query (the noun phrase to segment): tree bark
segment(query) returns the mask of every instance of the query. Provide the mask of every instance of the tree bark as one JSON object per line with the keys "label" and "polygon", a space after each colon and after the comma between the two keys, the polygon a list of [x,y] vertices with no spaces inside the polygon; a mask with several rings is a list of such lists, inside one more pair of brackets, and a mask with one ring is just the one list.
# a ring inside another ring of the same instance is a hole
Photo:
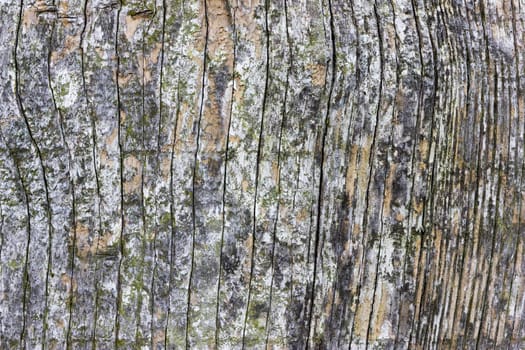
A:
{"label": "tree bark", "polygon": [[383,349],[523,349],[525,345],[525,85],[525,3],[521,0],[183,0],[5,0],[1,2],[0,47],[0,349],[264,348]]}

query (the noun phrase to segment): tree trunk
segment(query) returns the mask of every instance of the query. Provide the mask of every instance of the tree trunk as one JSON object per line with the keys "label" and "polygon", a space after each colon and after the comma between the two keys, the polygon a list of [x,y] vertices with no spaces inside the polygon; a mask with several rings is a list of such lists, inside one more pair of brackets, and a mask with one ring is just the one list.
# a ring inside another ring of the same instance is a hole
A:
{"label": "tree trunk", "polygon": [[156,0],[19,0],[4,0],[0,6],[0,231],[0,349],[222,348],[423,349],[523,349],[525,345],[525,77],[525,3],[521,0]]}

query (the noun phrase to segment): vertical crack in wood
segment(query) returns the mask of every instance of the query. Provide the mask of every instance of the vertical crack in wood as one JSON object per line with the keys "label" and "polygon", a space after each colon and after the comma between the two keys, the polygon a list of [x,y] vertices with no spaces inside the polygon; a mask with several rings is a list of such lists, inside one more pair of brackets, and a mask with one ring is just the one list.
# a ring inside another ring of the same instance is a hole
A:
{"label": "vertical crack in wood", "polygon": [[[409,298],[402,290],[406,285],[409,254],[408,255],[413,230],[412,229],[414,202],[414,189],[416,181],[416,154],[420,132],[422,132],[422,119],[421,115],[425,113],[424,102],[424,94],[425,70],[426,68],[423,56],[423,36],[419,17],[417,11],[416,0],[411,0],[410,5],[411,15],[413,18],[417,35],[418,56],[420,69],[419,72],[420,76],[418,90],[415,127],[412,136],[412,151],[410,163],[410,174],[412,178],[410,181],[410,187],[408,199],[408,214],[406,224],[406,230],[404,248],[404,252],[401,275],[400,296],[404,301]],[[404,341],[399,338],[400,334],[401,316],[398,316],[394,341],[394,347],[397,347],[400,341]],[[432,100],[434,104],[437,85],[437,76],[434,76],[434,86],[432,92]],[[434,48],[432,46],[432,61],[436,67],[436,57]],[[432,118],[434,111],[434,106],[432,104]],[[410,346],[409,342],[406,346]]]}
{"label": "vertical crack in wood", "polygon": [[74,274],[77,237],[76,206],[75,184],[74,183],[71,172],[72,166],[72,160],[71,151],[66,141],[64,129],[64,124],[62,114],[56,103],[55,92],[53,88],[51,73],[51,58],[53,50],[53,35],[56,31],[55,24],[54,21],[50,31],[51,33],[49,40],[49,49],[47,57],[47,73],[48,85],[51,95],[54,110],[58,118],[58,124],[62,142],[67,153],[69,182],[71,189],[72,211],[72,218],[73,236],[69,270],[71,283],[69,283],[67,300],[68,318],[66,332],[66,349],[70,349],[72,344],[71,333],[71,326],[74,294],[73,286],[75,278]]}
{"label": "vertical crack in wood", "polygon": [[[372,4],[373,17],[376,23],[376,30],[378,37],[379,63],[379,83],[377,95],[377,105],[375,113],[375,121],[372,133],[372,138],[369,150],[368,161],[367,159],[368,169],[367,184],[365,194],[362,229],[360,231],[362,234],[361,244],[363,251],[361,259],[359,275],[359,282],[357,292],[357,301],[361,300],[362,284],[364,283],[365,273],[361,273],[361,269],[365,269],[366,251],[368,235],[366,233],[369,228],[368,223],[370,199],[370,194],[376,149],[376,144],[381,105],[383,97],[384,63],[384,58],[378,13],[377,12],[377,1]],[[365,339],[365,349],[368,345],[369,334],[370,326],[370,317],[367,323]],[[357,307],[356,314],[358,313],[358,309],[362,305],[358,304]],[[352,333],[354,332],[355,322],[352,326]],[[373,302],[371,305],[371,309],[373,309]]]}
{"label": "vertical crack in wood", "polygon": [[[173,181],[174,177],[174,159],[178,120],[180,113],[180,74],[177,79],[177,99],[175,115],[175,120],[173,129],[172,142],[170,158],[170,182],[169,186],[170,210],[170,222],[171,234],[169,240],[169,267],[168,290],[171,290],[171,286],[173,285],[173,279],[174,271],[173,267],[174,245],[174,240],[176,233],[175,211],[174,206],[174,185]],[[171,311],[171,303],[168,303],[166,322],[164,329],[165,335],[164,347],[167,349],[169,346],[168,328]],[[163,35],[164,33],[164,26],[163,28]],[[161,87],[162,85],[162,78],[161,80]],[[166,0],[163,0],[164,4]]]}
{"label": "vertical crack in wood", "polygon": [[85,43],[85,38],[88,20],[87,12],[89,0],[84,0],[82,9],[83,23],[80,35],[79,43],[82,90],[84,94],[87,110],[90,117],[91,137],[92,146],[91,155],[93,159],[92,163],[95,185],[96,196],[95,203],[95,214],[97,217],[98,224],[97,228],[98,232],[95,238],[95,248],[94,257],[95,264],[93,273],[94,277],[92,283],[95,292],[93,306],[93,315],[92,320],[93,328],[91,334],[91,349],[95,350],[97,343],[98,307],[99,303],[100,291],[98,284],[100,263],[98,258],[100,249],[100,237],[103,233],[102,228],[102,223],[101,204],[102,199],[100,185],[99,170],[97,166],[97,144],[96,117],[88,91],[86,81],[86,55],[84,47]]}
{"label": "vertical crack in wood", "polygon": [[246,329],[252,293],[252,282],[254,273],[255,257],[255,248],[257,243],[256,239],[257,223],[256,217],[258,188],[259,182],[259,172],[261,157],[261,151],[263,144],[264,117],[266,109],[266,105],[268,92],[268,87],[270,75],[270,51],[269,46],[270,30],[268,23],[269,0],[264,0],[265,42],[265,79],[264,90],[262,100],[262,106],[260,127],[259,131],[255,170],[254,199],[252,214],[253,219],[252,232],[252,246],[250,252],[250,273],[248,283],[248,292],[246,306],[244,313],[244,318],[242,334],[242,349],[244,350],[246,345]]}
{"label": "vertical crack in wood", "polygon": [[[162,172],[161,165],[161,140],[163,108],[163,87],[165,43],[166,9],[166,0],[162,0],[161,35],[160,61],[159,76],[159,92],[158,105],[159,110],[158,115],[159,117],[157,135],[157,176],[161,177]],[[151,318],[150,325],[151,341],[150,346],[153,350],[155,346],[154,340],[155,336],[154,322],[155,316],[155,304],[156,300],[154,291],[155,287],[155,277],[159,271],[157,249],[157,234],[159,226],[157,218],[153,250],[155,255],[154,258],[154,264],[150,290],[152,294],[150,308]],[[176,132],[173,135],[170,159],[169,191],[170,195],[169,215],[170,215],[169,223],[171,227],[171,234],[168,240],[168,257],[170,273],[168,277],[168,290],[170,290],[171,284],[171,257],[174,215],[173,210],[172,188],[173,184],[173,150]],[[165,323],[163,327],[164,333],[164,348],[167,348],[167,327],[170,311],[169,301],[168,303],[166,313]],[[156,209],[156,217],[160,217],[157,204]]]}
{"label": "vertical crack in wood", "polygon": [[[319,254],[322,249],[321,245],[324,240],[324,232],[321,226],[322,222],[324,190],[325,162],[325,149],[328,130],[330,126],[330,118],[332,95],[335,83],[336,73],[336,44],[334,18],[331,0],[328,0],[329,19],[330,29],[330,35],[331,57],[329,58],[330,70],[330,80],[328,91],[326,111],[322,131],[320,155],[319,176],[317,195],[316,225],[314,245],[313,258],[312,287],[309,302],[309,310],[307,330],[306,348],[310,348],[310,340],[315,337],[316,330],[312,326],[312,322],[314,315],[314,304],[316,293],[317,271],[320,258]],[[312,348],[317,346],[314,339]],[[329,82],[325,75],[325,83]],[[329,70],[327,68],[326,73],[327,75]]]}
{"label": "vertical crack in wood", "polygon": [[119,257],[117,277],[117,289],[115,321],[115,333],[114,346],[117,350],[119,347],[119,342],[120,328],[119,315],[122,303],[122,264],[124,257],[125,250],[124,243],[124,228],[125,224],[124,213],[124,159],[122,137],[121,133],[122,117],[120,91],[120,67],[119,42],[118,38],[120,27],[120,15],[122,7],[122,1],[118,0],[118,5],[115,18],[116,22],[115,37],[115,44],[116,72],[115,77],[116,83],[117,107],[116,116],[118,121],[117,128],[117,137],[119,149],[119,163],[120,191],[120,225],[119,248]]}
{"label": "vertical crack in wood", "polygon": [[191,197],[192,209],[192,234],[191,257],[191,265],[189,274],[187,303],[186,324],[185,336],[186,340],[186,350],[191,347],[189,336],[190,325],[191,303],[193,280],[194,276],[193,274],[195,267],[195,253],[196,219],[196,206],[195,197],[197,169],[198,167],[198,156],[200,143],[201,123],[204,106],[204,98],[206,85],[207,63],[209,32],[209,28],[208,7],[207,0],[202,0],[204,5],[205,38],[203,57],[201,86],[199,112],[196,128],[196,144],[194,156],[194,162],[192,172],[192,193]]}
{"label": "vertical crack in wood", "polygon": [[[288,19],[287,0],[284,0],[284,11],[286,32],[288,51],[288,63],[286,73],[286,78],[279,131],[278,142],[277,165],[278,178],[277,181],[276,217],[272,226],[272,242],[270,255],[271,257],[271,271],[269,295],[268,310],[266,317],[265,327],[266,331],[265,343],[264,348],[268,349],[271,346],[269,342],[270,338],[271,322],[270,317],[272,309],[272,300],[274,284],[275,270],[275,249],[277,238],[277,225],[280,215],[281,189],[281,152],[282,140],[285,124],[286,126],[286,109],[288,98],[289,79],[292,61],[291,47],[288,29]],[[290,273],[290,297],[289,302],[292,306],[293,292],[293,277]],[[293,271],[293,258],[290,245],[290,243],[289,250],[292,261],[291,271]]]}
{"label": "vertical crack in wood", "polygon": [[[518,210],[518,222],[515,234],[516,235],[514,249],[512,254],[513,258],[512,267],[512,271],[509,286],[509,295],[512,296],[512,292],[514,287],[514,283],[517,269],[518,260],[518,248],[520,244],[520,234],[522,230],[522,214],[523,198],[521,194],[523,190],[523,175],[525,172],[525,162],[521,161],[521,167],[518,167],[519,175],[516,176],[518,183],[517,182]],[[520,60],[519,55],[520,51],[517,36],[518,31],[516,23],[517,23],[516,8],[513,0],[509,2],[511,5],[512,21],[513,57],[514,57],[513,61],[515,70],[516,92],[517,98],[517,109],[519,114],[523,105],[523,92],[520,77]],[[505,326],[509,317],[511,303],[510,300],[507,304],[504,321]],[[510,334],[514,334],[514,330],[515,322],[512,322],[510,329]],[[517,314],[518,303],[516,302],[513,312],[513,316]],[[519,147],[516,147],[516,158],[519,159]],[[525,139],[525,127],[521,136],[523,141]],[[519,126],[520,117],[518,114],[517,118],[517,123]],[[508,347],[510,345],[511,340],[508,340]]]}
{"label": "vertical crack in wood", "polygon": [[233,47],[232,73],[231,78],[232,88],[229,107],[227,127],[226,142],[224,154],[224,164],[222,196],[221,197],[222,204],[221,213],[221,230],[219,254],[219,266],[216,303],[215,336],[215,347],[219,349],[220,345],[219,336],[221,324],[220,313],[221,289],[221,285],[223,270],[225,225],[226,221],[226,209],[227,174],[229,153],[231,124],[235,94],[235,80],[237,45],[236,13],[238,5],[231,7],[229,5],[229,0],[225,0],[229,11],[233,12],[232,17]]}
{"label": "vertical crack in wood", "polygon": [[[23,106],[20,90],[20,73],[18,56],[19,40],[21,33],[22,18],[24,10],[24,1],[20,0],[20,4],[19,19],[17,25],[14,50],[15,80],[15,96],[19,112],[23,119],[31,142],[36,151],[43,181],[46,203],[45,212],[47,223],[48,234],[47,257],[47,264],[45,282],[45,287],[44,310],[42,320],[42,326],[43,330],[42,337],[42,345],[43,347],[46,343],[48,305],[48,296],[49,292],[48,285],[51,264],[52,234],[51,218],[49,194],[46,172],[41,151],[34,137],[30,126],[29,121]],[[26,274],[27,280],[24,288],[26,288],[29,283],[29,274]],[[29,251],[27,257],[27,262],[29,265]],[[23,293],[26,294],[27,290]],[[24,304],[28,301],[26,300]]]}

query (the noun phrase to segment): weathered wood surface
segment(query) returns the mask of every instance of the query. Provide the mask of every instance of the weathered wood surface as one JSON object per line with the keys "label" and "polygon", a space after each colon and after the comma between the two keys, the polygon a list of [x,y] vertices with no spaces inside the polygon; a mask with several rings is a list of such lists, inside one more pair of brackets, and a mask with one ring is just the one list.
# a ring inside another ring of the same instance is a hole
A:
{"label": "weathered wood surface", "polygon": [[525,349],[525,77],[525,2],[521,0],[183,0],[0,1],[0,269],[0,349],[220,348],[439,349]]}

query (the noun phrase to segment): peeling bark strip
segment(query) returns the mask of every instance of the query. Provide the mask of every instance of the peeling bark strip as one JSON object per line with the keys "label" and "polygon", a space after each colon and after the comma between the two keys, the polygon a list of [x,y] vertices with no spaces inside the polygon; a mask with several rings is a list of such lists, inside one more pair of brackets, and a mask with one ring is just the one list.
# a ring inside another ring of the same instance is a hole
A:
{"label": "peeling bark strip", "polygon": [[218,348],[429,349],[525,349],[525,78],[525,2],[519,1],[343,0],[173,0],[54,0],[6,0],[1,3],[0,48],[0,349]]}

